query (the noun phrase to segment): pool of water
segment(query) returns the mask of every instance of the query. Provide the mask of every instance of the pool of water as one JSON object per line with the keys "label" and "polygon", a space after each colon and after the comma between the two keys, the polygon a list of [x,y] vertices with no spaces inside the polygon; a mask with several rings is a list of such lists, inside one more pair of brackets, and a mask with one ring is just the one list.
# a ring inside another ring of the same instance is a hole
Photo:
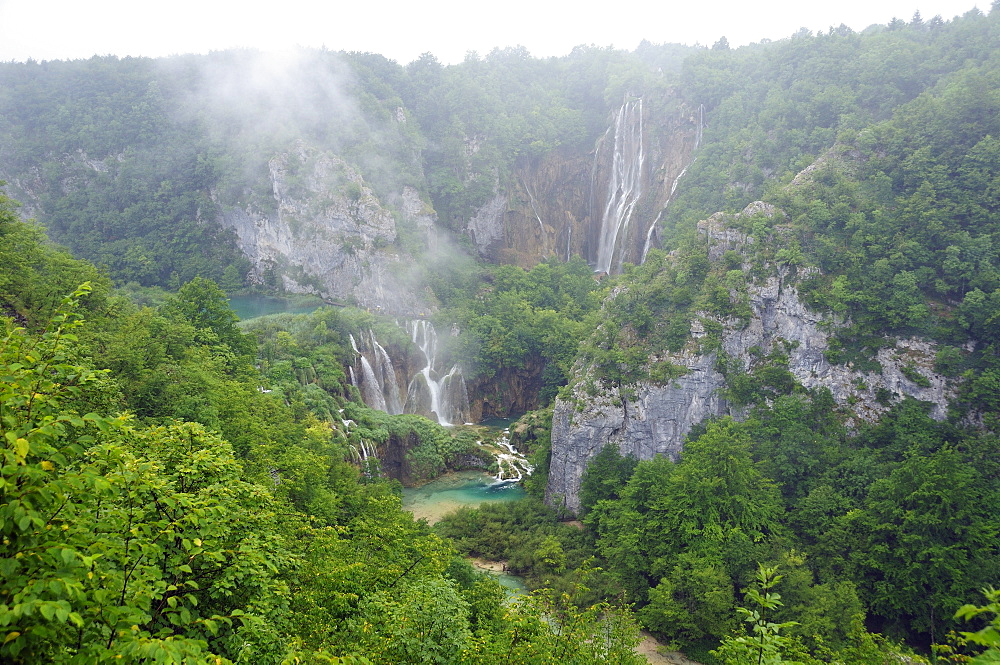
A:
{"label": "pool of water", "polygon": [[229,299],[229,305],[241,320],[246,320],[271,314],[284,313],[308,313],[314,311],[322,306],[322,302],[317,300],[295,300],[270,296],[250,295],[234,296]]}
{"label": "pool of water", "polygon": [[505,589],[510,597],[516,596],[527,593],[527,589],[523,581],[520,577],[506,573],[489,573],[494,576],[497,580]]}
{"label": "pool of water", "polygon": [[524,498],[526,492],[520,486],[512,483],[498,484],[492,476],[476,471],[467,471],[447,474],[417,488],[403,488],[403,508],[413,513],[416,519],[426,519],[430,524],[439,521],[444,515],[466,506],[475,507],[484,503],[507,502],[516,501]]}

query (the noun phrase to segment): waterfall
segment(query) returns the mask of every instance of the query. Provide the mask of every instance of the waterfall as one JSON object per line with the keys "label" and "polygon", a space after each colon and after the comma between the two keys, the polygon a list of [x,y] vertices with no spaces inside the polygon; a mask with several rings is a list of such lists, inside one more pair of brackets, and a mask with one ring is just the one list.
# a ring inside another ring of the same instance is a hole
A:
{"label": "waterfall", "polygon": [[[672,199],[681,179],[686,173],[690,163],[682,169],[672,183],[669,195],[656,219],[651,226],[647,234],[646,240],[641,257],[640,263],[645,261],[646,257],[651,246],[652,238],[658,223],[662,217]],[[699,129],[699,137],[700,135],[700,127]]]}
{"label": "waterfall", "polygon": [[407,390],[406,412],[428,413],[434,416],[441,425],[449,425],[466,422],[470,410],[465,380],[460,367],[455,365],[443,376],[437,365],[440,361],[437,354],[438,348],[436,331],[431,323],[425,320],[414,320],[407,325],[413,342],[421,351],[425,358],[425,365],[411,381]]}
{"label": "waterfall", "polygon": [[372,366],[364,355],[360,355],[362,371],[362,393],[365,403],[371,408],[383,411],[387,411],[386,401],[379,382]]}
{"label": "waterfall", "polygon": [[522,454],[517,451],[511,443],[508,428],[494,443],[494,447],[508,451],[496,453],[498,472],[495,478],[497,482],[518,482],[526,475],[531,475],[534,468]]}
{"label": "waterfall", "polygon": [[419,320],[406,323],[406,328],[413,342],[424,355],[424,367],[408,381],[405,396],[402,392],[392,360],[388,352],[377,340],[374,331],[370,330],[360,336],[361,350],[354,336],[350,335],[351,345],[357,355],[355,365],[348,368],[352,385],[358,387],[367,406],[392,414],[413,413],[427,416],[444,425],[467,422],[470,412],[470,407],[465,379],[460,366],[455,365],[445,372],[438,354],[437,332],[429,321]]}
{"label": "waterfall", "polygon": [[535,198],[526,181],[522,178],[521,182],[524,189],[528,196],[530,205],[533,213],[539,225],[541,245],[544,249],[545,241],[545,232],[544,225],[536,207]]}
{"label": "waterfall", "polygon": [[612,172],[608,186],[601,224],[595,271],[610,273],[612,269],[619,270],[626,250],[618,247],[619,238],[627,228],[635,208],[640,198],[644,159],[643,145],[642,98],[630,100],[625,100],[617,115],[614,126],[614,145],[612,157]]}
{"label": "waterfall", "polygon": [[364,476],[371,478],[381,474],[380,467],[380,461],[377,456],[377,451],[376,446],[362,438],[360,441],[360,450],[354,444],[349,444],[349,448],[356,463],[358,463]]}
{"label": "waterfall", "polygon": [[371,330],[371,341],[374,351],[376,375],[379,381],[385,400],[387,412],[393,415],[403,414],[403,407],[400,400],[400,390],[393,365],[388,354],[375,337],[374,332]]}
{"label": "waterfall", "polygon": [[353,335],[349,335],[352,347],[357,355],[357,360],[360,364],[360,378],[355,372],[354,366],[349,367],[351,382],[361,390],[363,400],[369,407],[395,415],[403,412],[400,395],[400,390],[393,365],[388,353],[378,342],[373,331],[369,330],[367,334],[361,336],[366,346],[367,356],[360,350]]}

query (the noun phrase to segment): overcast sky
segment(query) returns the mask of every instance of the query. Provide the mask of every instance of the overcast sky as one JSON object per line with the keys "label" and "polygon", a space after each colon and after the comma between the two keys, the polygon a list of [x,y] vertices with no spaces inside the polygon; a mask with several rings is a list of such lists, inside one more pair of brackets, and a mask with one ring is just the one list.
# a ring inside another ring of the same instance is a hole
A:
{"label": "overcast sky", "polygon": [[[162,56],[243,47],[277,51],[291,46],[324,47],[333,50],[377,52],[404,65],[428,51],[445,63],[461,62],[470,50],[485,56],[494,47],[523,45],[535,56],[562,56],[581,43],[633,50],[641,40],[710,45],[725,35],[733,47],[766,39],[782,39],[804,27],[816,32],[843,23],[858,31],[874,23],[886,23],[896,16],[908,21],[918,9],[925,20],[940,14],[946,21],[977,6],[976,0],[781,0],[761,3],[748,0],[704,0],[633,2],[605,2],[533,0],[385,0],[348,2],[324,0],[170,0],[0,0],[0,61],[72,59],[101,55]],[[978,0],[978,8],[988,13],[991,0]]]}

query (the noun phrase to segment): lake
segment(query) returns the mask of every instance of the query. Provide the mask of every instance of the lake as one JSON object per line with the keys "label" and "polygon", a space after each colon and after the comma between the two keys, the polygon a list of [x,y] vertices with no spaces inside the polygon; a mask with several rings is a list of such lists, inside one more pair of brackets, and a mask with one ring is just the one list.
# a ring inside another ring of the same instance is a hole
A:
{"label": "lake", "polygon": [[446,474],[419,487],[403,489],[403,508],[413,513],[416,519],[425,519],[430,523],[437,522],[446,514],[465,506],[476,507],[483,503],[512,502],[524,498],[525,493],[522,487],[513,483],[497,483],[492,476],[478,471],[465,471]]}
{"label": "lake", "polygon": [[229,297],[229,306],[236,313],[240,320],[246,320],[266,315],[282,313],[311,313],[324,304],[317,299],[292,299],[269,296],[251,295]]}

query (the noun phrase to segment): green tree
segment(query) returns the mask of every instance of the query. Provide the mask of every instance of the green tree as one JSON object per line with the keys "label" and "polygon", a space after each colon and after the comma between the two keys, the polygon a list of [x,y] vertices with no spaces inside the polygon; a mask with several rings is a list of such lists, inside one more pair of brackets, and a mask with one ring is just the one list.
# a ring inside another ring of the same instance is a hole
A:
{"label": "green tree", "polygon": [[727,665],[794,665],[798,661],[786,660],[783,654],[791,644],[790,639],[780,634],[782,630],[794,626],[796,622],[787,622],[775,623],[771,618],[775,610],[781,606],[780,595],[772,590],[782,578],[775,568],[767,568],[760,566],[757,573],[755,585],[745,591],[745,601],[749,601],[750,608],[737,607],[737,611],[750,628],[736,635],[725,638],[719,648],[712,652]]}
{"label": "green tree", "polygon": [[246,356],[253,352],[255,346],[252,340],[242,333],[237,326],[238,318],[229,306],[225,293],[211,280],[199,276],[179,288],[177,295],[164,306],[164,311],[190,323],[198,333],[196,340],[204,344],[225,344],[235,356]]}

